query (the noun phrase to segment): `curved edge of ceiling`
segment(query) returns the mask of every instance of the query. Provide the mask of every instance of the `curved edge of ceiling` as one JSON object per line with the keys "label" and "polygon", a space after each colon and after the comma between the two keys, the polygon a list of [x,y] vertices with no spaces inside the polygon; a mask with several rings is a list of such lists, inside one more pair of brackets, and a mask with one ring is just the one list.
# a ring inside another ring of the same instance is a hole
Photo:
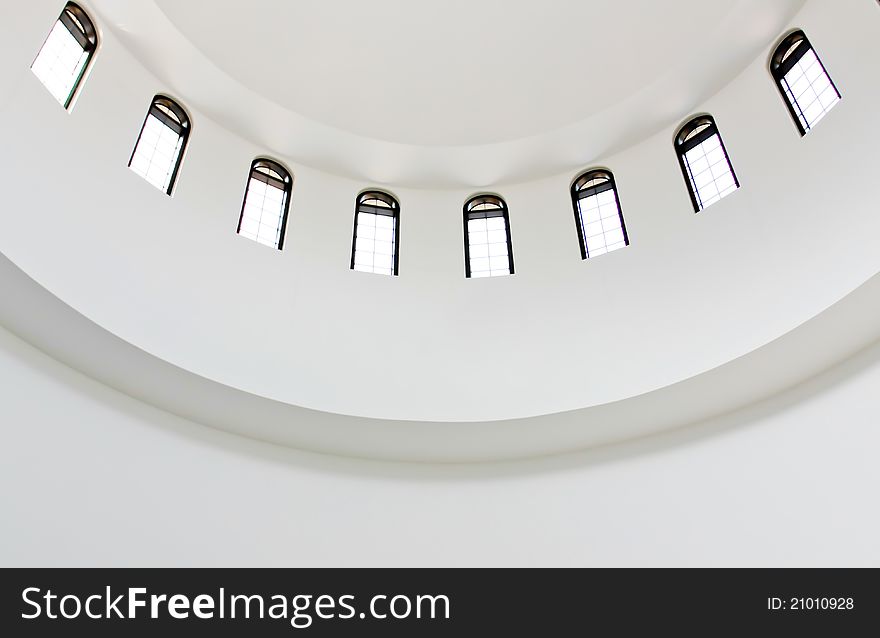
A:
{"label": "curved edge of ceiling", "polygon": [[0,325],[53,358],[115,390],[182,418],[230,433],[307,452],[381,461],[440,463],[470,463],[519,460],[575,452],[668,431],[741,408],[770,397],[818,375],[880,339],[880,274],[877,274],[818,315],[783,336],[742,357],[690,379],[622,401],[572,411],[511,420],[479,422],[428,422],[384,420],[328,413],[266,399],[196,375],[145,352],[96,325],[41,286],[0,253],[0,284],[5,292],[0,307]]}
{"label": "curved edge of ceiling", "polygon": [[[600,158],[623,150],[679,121],[697,105],[712,97],[763,54],[803,8],[807,0],[793,0],[785,4],[738,0],[725,21],[694,34],[695,49],[722,51],[718,56],[704,55],[691,57],[623,101],[585,119],[551,131],[515,140],[469,146],[420,146],[370,138],[309,119],[253,91],[218,67],[181,33],[155,2],[122,3],[105,0],[89,0],[88,6],[96,10],[105,31],[109,32],[148,70],[193,107],[232,132],[294,162],[349,179],[421,189],[482,188],[493,185],[531,181],[578,170]],[[164,42],[162,47],[150,46],[156,41]]]}

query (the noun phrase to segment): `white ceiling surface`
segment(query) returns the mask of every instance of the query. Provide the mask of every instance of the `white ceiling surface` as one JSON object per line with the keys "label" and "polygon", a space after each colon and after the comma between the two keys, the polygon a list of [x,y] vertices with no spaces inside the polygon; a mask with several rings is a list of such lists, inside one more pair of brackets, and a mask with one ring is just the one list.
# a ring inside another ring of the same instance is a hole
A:
{"label": "white ceiling surface", "polygon": [[778,36],[804,0],[709,2],[704,0],[546,1],[458,0],[437,3],[391,0],[251,1],[245,4],[228,0],[147,1],[92,0],[105,23],[179,97],[241,135],[299,163],[361,180],[415,187],[474,187],[530,179],[577,169],[677,121],[728,82]]}
{"label": "white ceiling surface", "polygon": [[670,25],[719,25],[731,12],[726,3],[697,0],[606,2],[559,0],[548,2],[512,2],[505,0],[449,0],[441,3],[406,0],[289,2],[250,0],[243,15],[240,2],[155,0],[177,29],[216,65],[245,86],[288,109],[328,125],[371,138],[404,144],[444,146],[490,144],[541,134],[593,116],[629,98],[673,67],[678,69],[699,51],[690,37],[669,36],[679,30]]}
{"label": "white ceiling surface", "polygon": [[203,378],[159,359],[122,340],[85,318],[34,281],[0,253],[0,286],[15,303],[0,303],[0,324],[57,359],[123,393],[190,420],[258,440],[320,453],[388,461],[463,463],[512,460],[565,453],[621,442],[694,423],[752,404],[805,381],[875,343],[880,335],[880,274],[873,277],[820,314],[780,338],[732,362],[682,382],[626,400],[593,407],[530,418],[477,422],[400,421],[334,414],[273,401]]}

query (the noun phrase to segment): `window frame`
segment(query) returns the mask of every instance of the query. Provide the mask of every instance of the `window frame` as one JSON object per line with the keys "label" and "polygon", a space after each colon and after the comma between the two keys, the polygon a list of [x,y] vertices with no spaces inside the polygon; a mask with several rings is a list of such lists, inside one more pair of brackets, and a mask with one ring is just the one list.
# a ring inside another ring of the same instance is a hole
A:
{"label": "window frame", "polygon": [[[812,50],[820,67],[837,95],[838,99],[842,99],[842,95],[827,70],[821,58],[802,29],[796,29],[784,37],[774,49],[770,59],[769,67],[771,75],[782,98],[788,109],[789,113],[802,137],[806,135],[812,128],[804,115],[805,129],[797,110],[801,107],[789,100],[784,86],[785,76],[791,69],[807,53]],[[786,58],[786,53],[793,47],[795,48]]]}
{"label": "window frame", "polygon": [[70,111],[76,98],[81,91],[85,77],[90,69],[99,46],[100,39],[94,21],[85,9],[75,2],[67,2],[49,32],[32,63],[30,68],[33,68],[43,51],[56,24],[60,22],[78,43],[87,57],[82,69],[71,87],[68,95],[62,105],[65,110]]}
{"label": "window frame", "polygon": [[252,161],[245,188],[236,234],[241,236],[241,228],[244,218],[245,209],[249,192],[251,180],[256,179],[267,184],[280,181],[275,178],[261,173],[257,170],[260,165],[265,165],[268,169],[277,173],[282,176],[281,187],[283,194],[283,206],[281,223],[279,232],[278,245],[273,247],[277,250],[283,250],[286,235],[289,212],[292,195],[293,175],[285,166],[276,160],[261,155]]}
{"label": "window frame", "polygon": [[[155,117],[162,123],[172,129],[181,139],[181,147],[171,174],[168,186],[165,190],[166,195],[171,196],[175,188],[179,173],[188,145],[192,129],[192,121],[186,109],[175,99],[165,94],[156,94],[152,99],[135,144],[128,165],[130,169],[133,162],[141,141],[142,136],[151,115]],[[159,105],[164,106],[170,110],[178,117],[179,121],[175,121],[160,109]]]}
{"label": "window frame", "polygon": [[[613,173],[607,168],[593,168],[580,173],[573,181],[570,188],[572,203],[582,260],[591,259],[584,232],[582,216],[579,205],[580,200],[609,190],[613,190],[617,207],[621,228],[624,240],[624,246],[629,246],[630,244],[616,183]],[[599,177],[605,177],[607,180],[605,184],[594,187],[583,188],[578,184],[585,184]],[[594,192],[583,195],[580,193],[587,193],[589,190]]]}
{"label": "window frame", "polygon": [[496,202],[499,206],[499,213],[491,216],[502,216],[505,222],[505,226],[509,268],[509,275],[515,275],[510,223],[509,218],[509,210],[505,200],[499,195],[492,193],[479,193],[468,198],[463,207],[464,250],[465,264],[465,277],[471,279],[471,273],[469,241],[469,230],[468,223],[472,216],[485,215],[486,211],[475,211],[469,210],[474,206],[491,201]]}
{"label": "window frame", "polygon": [[[688,190],[695,213],[700,213],[706,208],[702,203],[697,192],[697,188],[685,159],[685,154],[714,135],[718,136],[719,142],[734,181],[737,190],[741,187],[740,183],[713,115],[705,113],[690,117],[678,130],[674,139],[675,148],[684,181]],[[694,130],[704,125],[708,124],[707,128],[699,133],[695,137],[688,139]]]}
{"label": "window frame", "polygon": [[[355,265],[357,234],[360,213],[364,212],[392,217],[394,225],[394,237],[392,271],[391,276],[395,277],[399,276],[400,215],[401,206],[397,198],[386,191],[378,189],[368,189],[359,193],[356,197],[351,249],[350,270],[355,270]],[[370,206],[363,202],[368,199],[379,199],[391,205],[391,214],[389,215],[386,209]],[[362,206],[376,209],[362,211]],[[383,274],[381,273],[367,273],[371,274]]]}

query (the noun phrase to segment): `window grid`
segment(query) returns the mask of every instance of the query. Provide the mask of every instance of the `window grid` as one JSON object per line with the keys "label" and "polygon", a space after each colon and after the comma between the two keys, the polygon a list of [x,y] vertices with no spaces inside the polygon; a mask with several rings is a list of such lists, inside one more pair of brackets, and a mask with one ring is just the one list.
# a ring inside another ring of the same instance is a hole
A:
{"label": "window grid", "polygon": [[629,242],[613,178],[610,173],[603,170],[587,172],[575,182],[572,190],[581,245],[582,258],[586,259],[608,253],[627,246]]}
{"label": "window grid", "polygon": [[54,25],[31,67],[32,71],[54,98],[65,108],[69,108],[75,93],[97,44],[97,40],[93,27],[83,11],[74,5],[68,5]]}
{"label": "window grid", "polygon": [[149,182],[161,190],[168,192],[170,186],[173,173],[182,148],[183,137],[177,133],[153,115],[149,114],[131,162],[131,168]]}
{"label": "window grid", "polygon": [[709,115],[696,118],[683,127],[678,134],[676,141],[680,163],[688,185],[695,211],[701,211],[725,197],[739,188],[739,184],[723,143],[714,121]]}
{"label": "window grid", "polygon": [[801,129],[805,133],[813,128],[840,100],[840,95],[813,49],[809,48],[782,78],[781,83],[785,96],[797,116]]}
{"label": "window grid", "polygon": [[358,196],[356,207],[354,235],[352,253],[351,270],[393,276],[398,274],[399,220],[399,205],[393,197],[385,193],[369,192]]}
{"label": "window grid", "polygon": [[281,250],[283,246],[292,180],[289,174],[278,164],[269,160],[256,160],[252,166],[239,221],[238,234],[264,245]]}
{"label": "window grid", "polygon": [[688,170],[691,186],[697,197],[701,210],[718,201],[738,188],[732,168],[721,144],[720,137],[717,133],[684,154],[684,160]]}
{"label": "window grid", "polygon": [[466,276],[470,278],[494,277],[513,274],[513,263],[508,219],[506,206],[502,200],[493,196],[479,196],[469,201],[465,208],[466,248]]}
{"label": "window grid", "polygon": [[157,97],[152,104],[144,123],[129,164],[130,168],[148,182],[171,196],[189,131],[189,122],[183,110],[168,98]]}

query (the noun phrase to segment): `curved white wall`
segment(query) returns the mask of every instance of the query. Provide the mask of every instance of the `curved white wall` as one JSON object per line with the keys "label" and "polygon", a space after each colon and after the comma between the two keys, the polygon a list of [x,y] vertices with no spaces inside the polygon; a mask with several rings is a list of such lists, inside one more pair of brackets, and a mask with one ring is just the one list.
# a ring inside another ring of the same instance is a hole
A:
{"label": "curved white wall", "polygon": [[0,78],[12,91],[1,107],[5,162],[0,181],[6,194],[0,250],[53,293],[105,328],[147,351],[202,376],[268,398],[331,412],[396,419],[483,420],[536,415],[613,402],[690,378],[756,349],[824,310],[880,270],[875,241],[880,225],[874,200],[863,196],[876,171],[875,150],[880,142],[875,110],[880,91],[871,71],[880,56],[880,21],[871,3],[808,3],[795,22],[809,34],[845,98],[809,137],[800,139],[760,58],[713,99],[692,109],[714,114],[743,186],[740,191],[695,217],[671,147],[672,127],[616,156],[595,159],[615,172],[632,244],[626,250],[581,263],[567,189],[573,174],[516,185],[486,185],[504,194],[510,207],[517,274],[511,278],[480,281],[463,278],[461,206],[468,191],[420,191],[388,187],[402,202],[400,277],[391,279],[348,270],[354,197],[365,185],[296,165],[292,211],[285,252],[275,252],[234,235],[248,163],[265,150],[236,137],[196,111],[192,139],[174,198],[167,198],[125,168],[150,96],[166,87],[151,77],[108,31],[87,83],[71,115],[62,111],[27,69],[54,11],[53,2],[30,3],[15,32],[2,34],[10,46]]}
{"label": "curved white wall", "polygon": [[880,566],[880,517],[876,503],[880,409],[880,345],[807,385],[755,408],[672,435],[579,455],[522,463],[471,466],[368,463],[300,453],[225,434],[171,416],[111,390],[63,366],[0,329],[0,387],[10,389],[0,402],[3,444],[0,448],[0,505],[4,518],[0,566],[441,566],[512,565]]}
{"label": "curved white wall", "polygon": [[[108,331],[75,332],[71,312],[49,295],[34,302],[32,282],[0,257],[0,320],[60,360],[84,363],[89,347],[109,368],[79,367],[98,377],[131,364],[105,343],[111,333],[194,374],[260,395],[335,412],[399,418],[464,420],[539,415],[531,419],[491,424],[448,423],[449,445],[474,450],[469,460],[493,457],[471,426],[518,441],[497,457],[559,452],[549,435],[564,421],[606,433],[637,418],[658,421],[650,400],[622,402],[627,411],[541,416],[545,412],[601,404],[687,379],[714,368],[716,385],[672,385],[697,414],[728,408],[718,395],[693,389],[742,382],[751,352],[768,371],[749,380],[768,389],[781,387],[779,369],[826,365],[876,335],[880,263],[875,195],[880,11],[873,2],[808,3],[792,26],[805,28],[845,98],[811,135],[800,140],[760,58],[716,97],[691,109],[715,115],[744,188],[695,217],[670,146],[674,126],[614,157],[595,159],[615,171],[633,246],[590,262],[580,262],[567,188],[574,173],[517,185],[493,185],[510,203],[517,274],[508,279],[465,281],[463,274],[460,205],[469,192],[389,188],[403,203],[401,277],[392,280],[348,271],[354,196],[364,185],[297,165],[288,247],[279,254],[233,235],[249,161],[265,150],[238,138],[196,111],[193,141],[174,198],[166,198],[125,168],[150,96],[165,88],[106,31],[94,69],[72,114],[64,113],[27,70],[59,7],[45,0],[18,5],[16,25],[0,21],[0,126],[3,200],[0,251],[46,289]],[[87,377],[0,328],[0,501],[5,523],[0,565],[880,565],[880,516],[876,507],[880,348],[877,344],[809,382],[768,401],[664,435],[552,459],[461,465],[367,462],[294,451],[215,430],[155,408]],[[368,419],[336,424],[332,415],[300,410],[291,430],[348,432],[346,453],[367,450]],[[442,424],[380,422],[408,446],[422,438],[443,458]],[[155,378],[136,376],[112,384],[150,400]],[[358,324],[367,322],[372,340],[359,341]]]}

